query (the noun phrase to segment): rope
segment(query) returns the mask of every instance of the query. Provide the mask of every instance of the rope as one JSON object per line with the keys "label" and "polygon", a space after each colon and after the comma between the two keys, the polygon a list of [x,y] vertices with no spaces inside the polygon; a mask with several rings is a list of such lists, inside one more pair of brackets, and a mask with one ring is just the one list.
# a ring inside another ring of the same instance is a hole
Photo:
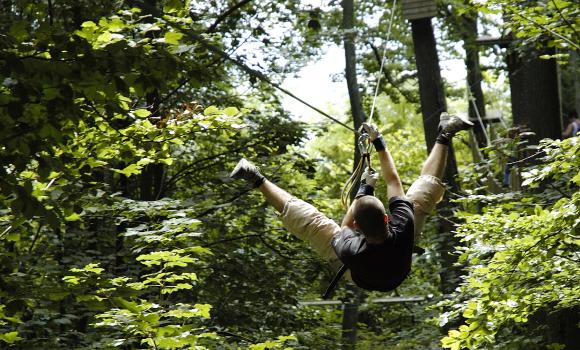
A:
{"label": "rope", "polygon": [[466,94],[468,99],[472,105],[472,107],[474,110],[476,114],[477,118],[486,140],[486,145],[489,145],[489,137],[486,130],[485,125],[484,125],[477,105],[475,102],[475,98],[473,97],[469,88],[469,84],[467,84],[466,87]]}
{"label": "rope", "polygon": [[[370,160],[370,154],[372,150],[371,144],[368,135],[364,134],[364,130],[359,130],[358,133],[359,137],[358,146],[360,150],[361,158],[352,174],[343,187],[341,194],[341,203],[346,210],[350,204],[350,199],[356,182],[362,174],[365,160],[367,163],[367,168],[371,171],[373,171]],[[388,26],[387,34],[383,49],[380,68],[378,72],[377,82],[371,107],[371,110],[368,122],[371,123],[374,114],[376,102],[386,59],[387,47],[390,38],[397,0],[393,0]]]}
{"label": "rope", "polygon": [[375,90],[369,118],[369,123],[371,122],[374,114],[375,106],[377,98],[383,71],[387,50],[387,45],[390,39],[392,25],[394,17],[395,9],[397,1],[393,0],[393,3],[391,8],[391,12],[385,44],[384,45],[380,68],[378,72],[377,84]]}
{"label": "rope", "polygon": [[350,205],[350,200],[353,189],[356,182],[362,174],[363,170],[363,164],[366,156],[368,159],[370,168],[370,155],[371,154],[367,153],[362,156],[354,171],[343,187],[341,194],[341,203],[343,208],[347,209]]}

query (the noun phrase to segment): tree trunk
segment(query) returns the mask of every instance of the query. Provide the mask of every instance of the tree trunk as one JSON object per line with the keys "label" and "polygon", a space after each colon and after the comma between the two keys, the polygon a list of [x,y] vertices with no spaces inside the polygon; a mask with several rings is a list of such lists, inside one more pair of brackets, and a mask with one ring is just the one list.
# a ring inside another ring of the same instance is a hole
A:
{"label": "tree trunk", "polygon": [[576,51],[572,51],[571,54],[570,64],[573,74],[573,81],[574,101],[573,99],[574,105],[574,111],[580,114],[580,60],[579,55]]}
{"label": "tree trunk", "polygon": [[426,141],[428,152],[433,148],[437,134],[437,128],[441,112],[446,111],[446,104],[444,90],[440,72],[439,62],[436,48],[436,44],[430,17],[411,21],[412,36],[414,46],[419,85],[421,108]]}
{"label": "tree trunk", "polygon": [[[539,54],[533,51],[521,58],[513,49],[508,55],[508,63],[513,120],[515,125],[527,127],[537,135],[531,139],[534,144],[544,138],[557,139],[561,137],[562,125],[557,64],[554,59],[546,60],[538,58]],[[552,54],[554,50],[550,50],[544,53]]]}
{"label": "tree trunk", "polygon": [[[421,107],[423,118],[423,123],[428,154],[434,146],[437,135],[437,129],[441,112],[446,111],[446,107],[445,94],[441,77],[438,57],[436,49],[436,44],[430,17],[411,21],[413,42],[414,46],[419,84]],[[455,190],[457,186],[454,178],[457,173],[457,167],[453,149],[450,145],[444,180]]]}
{"label": "tree trunk", "polygon": [[[163,176],[165,169],[162,164],[148,164],[143,170],[140,176],[140,199],[146,201],[157,200],[162,192],[163,180]],[[154,126],[160,119],[160,96],[159,91],[155,90],[147,94],[146,100],[149,112],[150,112],[149,120]],[[151,6],[157,8],[159,4],[157,0],[147,0],[147,3]],[[148,33],[148,37],[153,37],[153,34]]]}
{"label": "tree trunk", "polygon": [[[469,118],[473,120],[478,120],[478,114],[482,119],[485,115],[485,104],[483,92],[481,86],[482,77],[479,60],[479,48],[476,43],[477,37],[477,13],[468,13],[461,17],[462,21],[461,33],[463,40],[463,45],[465,52],[465,62],[467,73],[467,84],[470,96],[474,100],[469,102],[468,108]],[[486,147],[489,140],[486,140],[484,126],[477,121],[473,129],[479,147]]]}
{"label": "tree trunk", "polygon": [[[345,73],[349,95],[351,110],[353,121],[354,129],[358,131],[364,120],[364,114],[362,108],[361,98],[357,79],[355,42],[355,34],[353,30],[354,24],[354,0],[343,0],[342,4],[343,8],[343,29],[345,33],[344,39],[345,59]],[[342,334],[342,349],[348,350],[355,349],[358,317],[358,299],[359,291],[354,289],[350,300],[345,303],[343,311]],[[355,134],[354,143],[354,168],[359,163],[361,156],[358,146],[358,141]],[[358,188],[358,179],[354,186]]]}
{"label": "tree trunk", "polygon": [[[568,64],[559,66],[560,73],[561,95],[562,112],[567,116],[573,111],[580,112],[580,61],[579,54],[571,50]],[[567,122],[566,118],[564,121]]]}
{"label": "tree trunk", "polygon": [[[353,121],[354,129],[358,130],[365,119],[364,113],[362,108],[361,97],[357,79],[356,61],[355,40],[355,34],[353,30],[354,22],[354,0],[345,0],[342,2],[343,8],[343,28],[346,33],[344,37],[345,61],[345,76],[346,78]],[[355,167],[361,157],[357,146],[357,141],[355,137]]]}
{"label": "tree trunk", "polygon": [[[445,94],[441,77],[435,39],[430,17],[411,21],[412,34],[415,53],[419,84],[421,107],[427,147],[429,153],[435,143],[440,113],[446,110]],[[444,294],[455,289],[461,273],[460,269],[453,266],[457,258],[451,254],[454,246],[458,245],[458,241],[451,232],[454,228],[452,224],[446,220],[439,221],[440,240],[439,249],[442,253],[441,289]],[[455,178],[457,167],[452,146],[450,144],[444,180],[455,192],[458,188]],[[439,206],[439,214],[444,217],[452,215],[452,209],[446,196]]]}
{"label": "tree trunk", "polygon": [[535,312],[530,318],[530,326],[539,330],[543,336],[546,343],[557,343],[565,345],[565,349],[580,349],[580,332],[577,331],[577,326],[580,321],[580,308],[575,307],[559,310],[542,309]]}

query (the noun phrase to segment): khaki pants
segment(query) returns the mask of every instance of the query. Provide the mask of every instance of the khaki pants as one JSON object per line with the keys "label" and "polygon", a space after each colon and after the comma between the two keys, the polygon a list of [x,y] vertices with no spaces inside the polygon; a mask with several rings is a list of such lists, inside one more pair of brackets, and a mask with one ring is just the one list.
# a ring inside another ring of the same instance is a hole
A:
{"label": "khaki pants", "polygon": [[422,175],[414,182],[406,193],[406,197],[414,203],[414,234],[416,239],[419,237],[422,231],[428,215],[433,211],[435,207],[442,199],[446,189],[440,179],[430,175]]}
{"label": "khaki pants", "polygon": [[[287,229],[297,237],[309,243],[318,254],[334,266],[340,266],[340,262],[332,246],[332,240],[334,236],[339,233],[341,229],[338,224],[324,215],[311,205],[297,198],[291,198],[285,205],[281,214],[281,218],[284,225]],[[414,204],[415,230],[415,237],[418,237],[422,230],[426,220],[427,215],[432,212],[438,202],[442,199],[445,189],[440,179],[427,175],[422,175],[411,186],[406,195]]]}

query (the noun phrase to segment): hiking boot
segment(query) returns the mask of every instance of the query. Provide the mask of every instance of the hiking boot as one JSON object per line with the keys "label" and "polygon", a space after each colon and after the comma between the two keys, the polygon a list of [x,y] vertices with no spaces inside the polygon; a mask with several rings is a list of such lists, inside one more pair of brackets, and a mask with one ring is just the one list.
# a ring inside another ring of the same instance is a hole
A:
{"label": "hiking boot", "polygon": [[231,173],[229,178],[238,179],[243,179],[254,186],[254,187],[258,187],[265,181],[265,177],[262,175],[257,167],[248,161],[246,159],[242,158]]}
{"label": "hiking boot", "polygon": [[473,123],[469,121],[467,117],[459,115],[453,115],[446,112],[443,112],[440,117],[440,121],[439,123],[438,130],[440,134],[444,134],[453,135],[459,131],[468,129],[472,127]]}

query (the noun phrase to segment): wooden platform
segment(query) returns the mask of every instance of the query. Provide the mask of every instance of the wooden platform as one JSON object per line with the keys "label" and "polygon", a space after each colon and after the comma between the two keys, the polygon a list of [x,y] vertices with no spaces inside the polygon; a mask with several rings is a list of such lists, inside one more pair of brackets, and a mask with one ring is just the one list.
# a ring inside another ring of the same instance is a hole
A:
{"label": "wooden platform", "polygon": [[[373,299],[366,302],[371,303],[380,303],[385,304],[392,303],[415,302],[423,301],[428,298],[421,296],[409,296],[407,297],[397,297],[381,298]],[[300,301],[299,304],[301,306],[315,306],[336,305],[344,305],[343,301],[337,300],[313,300],[311,301]]]}
{"label": "wooden platform", "polygon": [[402,0],[402,10],[403,18],[409,20],[413,20],[425,18],[435,17],[437,13],[436,1],[432,0]]}
{"label": "wooden platform", "polygon": [[[485,124],[495,123],[499,123],[503,120],[503,115],[501,111],[497,110],[491,110],[486,112],[486,116],[482,118],[482,122]],[[469,120],[475,124],[475,123],[479,123],[479,120],[476,118],[470,118]]]}
{"label": "wooden platform", "polygon": [[512,40],[508,38],[502,37],[483,36],[476,38],[476,43],[480,45],[487,46],[497,45],[504,46],[509,44]]}

